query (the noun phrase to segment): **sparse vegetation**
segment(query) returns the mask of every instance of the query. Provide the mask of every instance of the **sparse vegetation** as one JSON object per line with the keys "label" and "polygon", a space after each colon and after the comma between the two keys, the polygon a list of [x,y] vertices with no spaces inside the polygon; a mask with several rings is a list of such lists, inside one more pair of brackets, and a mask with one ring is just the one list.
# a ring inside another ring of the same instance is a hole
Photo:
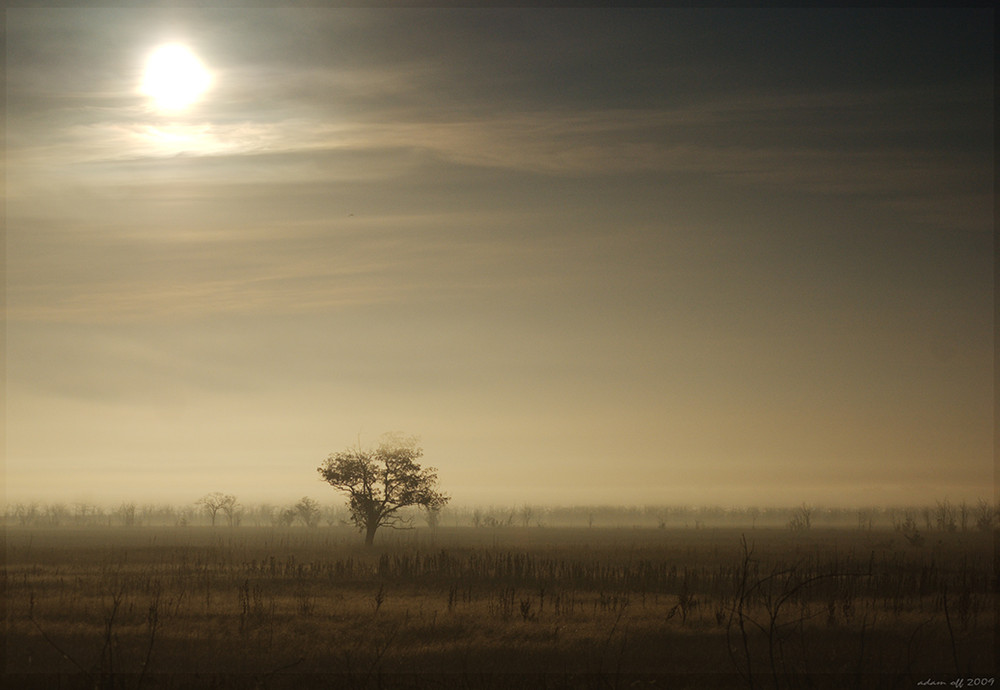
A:
{"label": "sparse vegetation", "polygon": [[[7,674],[15,681],[53,672],[67,674],[61,687],[328,687],[331,676],[347,688],[385,687],[404,677],[429,686],[514,687],[542,677],[573,687],[673,686],[671,679],[699,677],[699,687],[907,687],[918,679],[993,674],[993,535],[981,529],[924,529],[915,519],[919,509],[897,514],[870,508],[859,531],[856,511],[844,511],[842,527],[823,526],[824,512],[815,509],[808,532],[782,528],[797,512],[760,511],[768,526],[692,528],[710,514],[692,514],[688,528],[658,526],[665,517],[680,524],[685,513],[660,506],[641,527],[588,527],[589,515],[612,516],[590,508],[576,509],[578,527],[525,527],[524,519],[490,529],[472,529],[472,513],[457,511],[435,528],[396,532],[372,550],[357,542],[350,525],[319,526],[297,518],[292,526],[211,529],[207,512],[199,526],[151,527],[142,521],[147,513],[178,520],[177,511],[137,507],[135,524],[129,528],[99,509],[76,510],[61,519],[93,519],[93,524],[19,525],[27,510],[8,510],[5,583],[8,606]],[[534,508],[533,514],[560,518],[559,510]],[[508,515],[510,511],[483,509],[479,515]],[[33,515],[46,516],[48,507],[37,503]],[[739,510],[750,526],[758,516]],[[312,517],[325,510],[310,500]],[[187,675],[171,685],[178,668]]]}

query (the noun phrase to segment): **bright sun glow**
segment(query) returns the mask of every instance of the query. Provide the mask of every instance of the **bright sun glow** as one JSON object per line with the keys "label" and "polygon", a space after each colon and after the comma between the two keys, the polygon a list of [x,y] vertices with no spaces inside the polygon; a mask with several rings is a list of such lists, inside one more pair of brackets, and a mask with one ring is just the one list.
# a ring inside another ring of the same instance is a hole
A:
{"label": "bright sun glow", "polygon": [[142,86],[142,92],[153,98],[158,108],[170,110],[184,109],[193,103],[207,90],[211,83],[211,75],[203,66],[196,56],[183,46],[173,44],[162,46],[154,51],[148,62]]}

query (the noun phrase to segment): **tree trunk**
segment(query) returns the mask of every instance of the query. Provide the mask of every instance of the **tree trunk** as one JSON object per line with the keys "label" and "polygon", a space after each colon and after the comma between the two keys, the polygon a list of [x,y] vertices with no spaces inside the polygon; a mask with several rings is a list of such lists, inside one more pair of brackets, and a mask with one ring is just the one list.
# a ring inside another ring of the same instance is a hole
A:
{"label": "tree trunk", "polygon": [[378,525],[377,521],[370,521],[366,526],[366,530],[365,545],[369,546],[373,545],[374,538]]}

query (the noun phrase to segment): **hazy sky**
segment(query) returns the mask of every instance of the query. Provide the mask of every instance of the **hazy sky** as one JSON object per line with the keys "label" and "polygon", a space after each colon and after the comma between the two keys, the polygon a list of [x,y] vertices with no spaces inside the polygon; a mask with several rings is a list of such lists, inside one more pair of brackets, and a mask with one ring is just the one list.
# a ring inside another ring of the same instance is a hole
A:
{"label": "hazy sky", "polygon": [[[991,496],[993,483],[993,12],[982,10],[274,10],[11,9],[7,11],[7,479],[8,499],[191,501],[212,490],[234,493],[244,500],[339,499],[315,470],[329,453],[392,430],[416,434],[455,503],[898,503]],[[187,110],[163,111],[140,88],[151,51],[165,43],[184,43],[213,75],[210,89]]]}

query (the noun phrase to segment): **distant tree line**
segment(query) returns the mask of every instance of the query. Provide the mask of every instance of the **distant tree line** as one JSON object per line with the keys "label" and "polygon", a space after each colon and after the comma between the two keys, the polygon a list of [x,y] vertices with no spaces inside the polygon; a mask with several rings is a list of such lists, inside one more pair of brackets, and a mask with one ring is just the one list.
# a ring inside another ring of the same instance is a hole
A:
{"label": "distant tree line", "polygon": [[347,511],[336,505],[322,505],[312,498],[304,497],[294,504],[278,505],[266,503],[244,506],[235,495],[212,491],[189,504],[180,506],[165,504],[140,503],[129,501],[108,505],[85,502],[66,503],[62,502],[45,503],[37,501],[21,502],[5,505],[2,516],[4,526],[58,527],[65,526],[115,527],[170,526],[205,526],[235,528],[245,524],[257,527],[288,527],[299,525],[312,528],[325,524],[329,526],[347,524]]}
{"label": "distant tree line", "polygon": [[[528,504],[477,506],[410,507],[400,513],[411,526],[432,529],[439,527],[465,527],[485,530],[560,527],[698,529],[725,527],[787,529],[798,531],[829,527],[897,531],[913,543],[920,543],[927,533],[988,531],[1000,526],[1000,504],[985,500],[953,502],[945,499],[931,505],[896,507],[837,508],[802,504],[792,507],[647,505],[643,506],[572,506],[554,507]],[[182,506],[128,501],[110,504],[26,501],[4,504],[2,516],[4,526],[56,527],[75,526],[112,527],[183,526],[214,526],[218,529],[246,527],[316,528],[355,527],[349,507],[335,501],[323,503],[306,496],[293,503],[243,503],[233,494],[212,491]]]}
{"label": "distant tree line", "polygon": [[324,522],[330,526],[344,523],[344,512],[332,506],[321,506],[319,502],[309,497],[304,497],[292,505],[278,506],[266,503],[245,507],[232,495],[215,492],[205,495],[196,502],[208,517],[213,527],[220,521],[220,515],[227,527],[238,527],[244,523],[259,527],[265,526],[276,527],[290,527],[298,524],[308,528],[315,528]]}

